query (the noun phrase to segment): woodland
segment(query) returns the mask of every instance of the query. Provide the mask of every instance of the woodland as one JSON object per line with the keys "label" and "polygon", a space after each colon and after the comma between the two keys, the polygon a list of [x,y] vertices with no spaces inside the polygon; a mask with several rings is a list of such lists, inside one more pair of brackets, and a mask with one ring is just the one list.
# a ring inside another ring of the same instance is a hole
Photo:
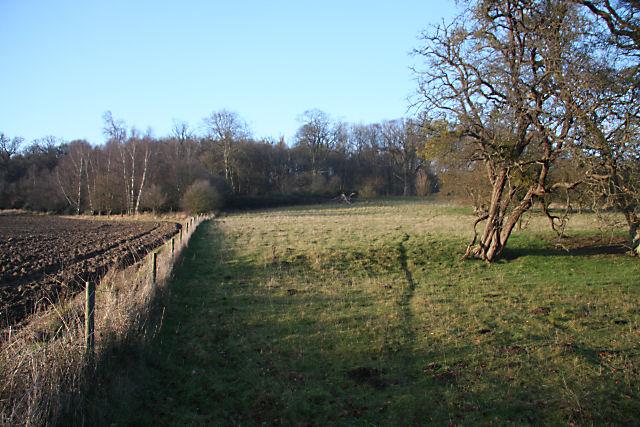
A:
{"label": "woodland", "polygon": [[304,112],[292,146],[283,140],[255,140],[240,114],[226,110],[220,110],[203,119],[201,135],[197,133],[185,122],[175,122],[171,136],[156,138],[127,127],[124,121],[114,119],[110,111],[103,114],[106,143],[98,145],[82,140],[65,142],[49,136],[25,146],[20,138],[10,138],[2,134],[0,158],[0,207],[77,214],[135,214],[145,211],[194,210],[198,213],[241,203],[244,197],[261,197],[261,203],[327,199],[341,193],[357,192],[363,197],[398,195],[426,195],[436,191],[438,182],[419,153],[421,146],[420,126],[414,121],[402,119],[367,125],[336,122],[324,111],[312,110]]}

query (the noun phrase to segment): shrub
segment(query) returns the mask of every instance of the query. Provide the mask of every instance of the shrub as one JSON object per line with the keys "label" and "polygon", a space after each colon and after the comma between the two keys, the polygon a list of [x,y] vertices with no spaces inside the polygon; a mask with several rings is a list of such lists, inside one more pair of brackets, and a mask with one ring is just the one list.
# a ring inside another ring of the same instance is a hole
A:
{"label": "shrub", "polygon": [[384,184],[383,180],[378,177],[374,177],[366,180],[361,187],[358,192],[358,196],[363,200],[370,200],[380,196],[383,194]]}
{"label": "shrub", "polygon": [[339,176],[334,174],[330,177],[322,174],[317,175],[312,177],[311,190],[313,194],[330,196],[332,197],[340,193],[341,185],[341,180]]}
{"label": "shrub", "polygon": [[153,183],[144,194],[142,200],[142,207],[147,210],[151,210],[153,214],[163,209],[168,199],[166,194],[159,185]]}
{"label": "shrub", "polygon": [[416,195],[420,197],[424,197],[437,192],[437,179],[434,175],[423,170],[423,171],[418,172],[415,178],[415,185]]}
{"label": "shrub", "polygon": [[184,210],[192,214],[201,214],[220,209],[224,206],[224,195],[207,180],[197,180],[187,188],[182,198],[181,205]]}

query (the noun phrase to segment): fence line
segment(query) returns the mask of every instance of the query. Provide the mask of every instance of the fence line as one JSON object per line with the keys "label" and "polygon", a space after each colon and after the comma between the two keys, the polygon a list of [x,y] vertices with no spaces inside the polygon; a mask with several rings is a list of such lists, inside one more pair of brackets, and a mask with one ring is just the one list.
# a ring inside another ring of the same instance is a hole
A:
{"label": "fence line", "polygon": [[29,324],[18,331],[12,329],[6,338],[4,333],[0,339],[0,425],[37,425],[52,424],[62,409],[70,405],[80,386],[99,362],[104,350],[110,346],[130,339],[145,340],[156,330],[149,330],[149,316],[156,296],[167,284],[179,255],[187,245],[191,235],[208,216],[196,216],[183,222],[178,236],[174,236],[137,263],[124,269],[110,271],[101,280],[98,286],[94,283],[86,283],[85,291],[70,300],[61,302],[42,313],[35,314]]}

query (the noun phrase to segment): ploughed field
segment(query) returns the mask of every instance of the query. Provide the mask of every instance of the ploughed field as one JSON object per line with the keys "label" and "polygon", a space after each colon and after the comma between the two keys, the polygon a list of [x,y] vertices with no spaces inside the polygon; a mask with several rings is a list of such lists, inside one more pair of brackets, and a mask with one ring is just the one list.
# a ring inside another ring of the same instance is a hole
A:
{"label": "ploughed field", "polygon": [[103,276],[111,267],[129,264],[142,257],[179,231],[181,225],[171,222],[152,222],[78,219],[61,217],[25,215],[0,215],[0,325],[6,326],[22,321],[39,306],[48,306],[53,302],[82,290],[86,280],[96,280]]}

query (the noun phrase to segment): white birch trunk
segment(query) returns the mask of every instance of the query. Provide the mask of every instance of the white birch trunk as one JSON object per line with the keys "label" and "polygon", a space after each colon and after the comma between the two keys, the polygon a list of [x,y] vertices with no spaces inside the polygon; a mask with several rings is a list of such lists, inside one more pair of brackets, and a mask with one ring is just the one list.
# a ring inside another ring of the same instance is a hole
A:
{"label": "white birch trunk", "polygon": [[134,141],[132,141],[132,149],[130,154],[131,160],[131,180],[129,196],[129,206],[128,210],[130,215],[134,213],[134,208],[135,186],[135,168],[136,164],[135,163],[136,145]]}
{"label": "white birch trunk", "polygon": [[77,176],[78,182],[77,198],[76,213],[78,215],[80,214],[81,206],[81,198],[82,182],[83,166],[84,158],[81,154],[78,172]]}
{"label": "white birch trunk", "polygon": [[148,167],[148,163],[150,155],[148,144],[147,143],[144,159],[143,167],[143,171],[137,197],[135,208],[135,214],[137,215],[139,212],[140,205],[147,172]]}

